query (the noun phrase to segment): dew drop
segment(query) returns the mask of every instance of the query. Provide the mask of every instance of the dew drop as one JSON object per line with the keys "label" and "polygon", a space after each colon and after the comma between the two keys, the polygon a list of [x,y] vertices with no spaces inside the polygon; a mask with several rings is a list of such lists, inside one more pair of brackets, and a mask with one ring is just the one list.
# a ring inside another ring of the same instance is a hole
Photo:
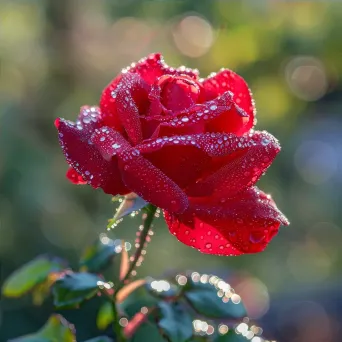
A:
{"label": "dew drop", "polygon": [[261,143],[263,146],[267,146],[270,142],[271,141],[265,138],[264,137],[261,141]]}
{"label": "dew drop", "polygon": [[210,249],[212,246],[212,244],[210,243],[206,243],[205,246],[206,248]]}
{"label": "dew drop", "polygon": [[265,236],[263,232],[257,231],[252,231],[250,234],[249,238],[250,242],[256,244],[262,242],[265,238]]}

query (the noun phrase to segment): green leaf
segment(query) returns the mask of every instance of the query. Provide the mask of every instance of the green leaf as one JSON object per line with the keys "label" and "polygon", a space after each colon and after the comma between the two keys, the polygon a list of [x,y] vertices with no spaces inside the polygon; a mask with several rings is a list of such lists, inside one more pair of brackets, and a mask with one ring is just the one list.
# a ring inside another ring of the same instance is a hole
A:
{"label": "green leaf", "polygon": [[251,341],[239,334],[236,334],[235,331],[231,330],[229,330],[227,334],[217,336],[214,340],[214,342],[246,342]]}
{"label": "green leaf", "polygon": [[99,290],[99,283],[104,284],[103,280],[99,277],[93,274],[87,273],[70,273],[61,278],[56,281],[53,287],[54,305],[60,308],[63,307],[71,307],[76,305],[94,296]]}
{"label": "green leaf", "polygon": [[106,336],[101,336],[97,337],[84,341],[85,342],[112,342],[114,341],[110,338]]}
{"label": "green leaf", "polygon": [[39,256],[21,267],[12,273],[3,284],[2,291],[3,295],[9,297],[17,297],[21,296],[25,294],[31,290],[37,285],[45,281],[51,273],[56,272],[60,272],[64,268],[62,263],[60,259],[56,258],[51,258],[47,256]]}
{"label": "green leaf", "polygon": [[128,317],[129,319],[133,317],[136,313],[140,311],[142,307],[152,307],[157,305],[158,301],[158,299],[150,294],[145,287],[146,286],[139,286],[139,287],[129,294],[125,300],[121,303],[119,305],[120,310],[124,312]]}
{"label": "green leaf", "polygon": [[23,336],[9,341],[10,342],[72,342],[76,341],[75,338],[75,332],[73,326],[68,323],[62,316],[58,315],[52,315],[44,326],[36,333]]}
{"label": "green leaf", "polygon": [[134,193],[130,193],[124,197],[124,199],[117,210],[113,218],[109,220],[109,222],[107,226],[107,228],[111,228],[114,226],[125,216],[141,209],[147,205],[148,203],[140,197],[138,196]]}
{"label": "green leaf", "polygon": [[161,318],[158,324],[160,328],[162,328],[165,333],[170,339],[173,342],[183,342],[187,340],[191,337],[193,333],[192,324],[192,320],[191,316],[187,313],[181,305],[177,303],[168,303],[163,301],[157,304],[161,311]]}
{"label": "green leaf", "polygon": [[101,238],[91,245],[85,249],[82,256],[80,260],[80,266],[84,268],[90,272],[98,272],[109,265],[115,255],[119,254],[121,251],[121,240],[116,240],[114,241],[106,237],[105,238]]}
{"label": "green leaf", "polygon": [[218,291],[215,287],[208,283],[194,282],[190,281],[188,286],[188,290],[184,292],[185,297],[189,303],[198,313],[211,318],[241,318],[246,316],[246,311],[242,303],[235,304],[230,300],[226,303],[224,303],[217,293]]}
{"label": "green leaf", "polygon": [[128,341],[133,342],[164,342],[166,341],[162,336],[159,331],[156,325],[151,324],[147,323],[143,323],[137,330],[130,340]]}
{"label": "green leaf", "polygon": [[97,315],[96,322],[98,329],[103,330],[104,330],[113,322],[114,316],[113,318],[113,313],[112,304],[109,302],[105,302],[100,308]]}

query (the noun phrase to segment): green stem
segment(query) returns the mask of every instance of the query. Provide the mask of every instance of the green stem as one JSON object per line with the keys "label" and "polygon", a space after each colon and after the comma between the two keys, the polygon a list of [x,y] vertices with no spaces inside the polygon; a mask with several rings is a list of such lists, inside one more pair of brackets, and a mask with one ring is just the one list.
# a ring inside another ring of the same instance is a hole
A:
{"label": "green stem", "polygon": [[139,237],[139,247],[138,247],[134,256],[134,259],[130,265],[129,269],[126,274],[118,288],[117,287],[116,293],[123,287],[125,283],[129,278],[133,270],[134,270],[143,250],[145,245],[146,239],[151,228],[151,225],[153,221],[157,209],[158,208],[150,204],[149,204],[145,207],[147,216],[144,221],[143,226],[143,231],[142,229],[141,234]]}
{"label": "green stem", "polygon": [[123,334],[122,329],[119,323],[119,317],[116,305],[116,297],[120,290],[124,287],[125,283],[130,277],[135,268],[138,261],[144,248],[145,243],[149,233],[157,209],[158,208],[151,204],[148,204],[145,208],[147,217],[144,220],[143,225],[143,229],[139,237],[139,246],[136,251],[134,257],[126,274],[116,288],[115,291],[112,302],[113,304],[113,319],[114,317],[113,326],[113,330],[118,342],[125,342],[126,340]]}
{"label": "green stem", "polygon": [[113,317],[113,327],[112,325],[114,336],[115,336],[115,340],[119,342],[125,342],[126,340],[123,334],[122,328],[120,325],[119,320],[119,316],[115,300],[112,299],[111,301],[112,305]]}

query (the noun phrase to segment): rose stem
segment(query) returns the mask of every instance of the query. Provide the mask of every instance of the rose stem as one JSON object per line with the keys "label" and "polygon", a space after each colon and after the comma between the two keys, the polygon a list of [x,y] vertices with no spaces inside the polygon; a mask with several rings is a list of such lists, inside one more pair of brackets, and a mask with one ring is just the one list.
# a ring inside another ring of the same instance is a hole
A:
{"label": "rose stem", "polygon": [[126,282],[130,277],[135,268],[138,261],[144,248],[144,246],[157,210],[157,207],[149,203],[145,208],[146,214],[143,224],[143,229],[139,237],[139,246],[136,251],[134,257],[126,274],[117,287],[114,293],[112,304],[113,312],[113,330],[117,338],[118,342],[123,342],[126,340],[123,335],[121,327],[119,323],[119,317],[116,305],[116,297],[119,292],[124,286]]}

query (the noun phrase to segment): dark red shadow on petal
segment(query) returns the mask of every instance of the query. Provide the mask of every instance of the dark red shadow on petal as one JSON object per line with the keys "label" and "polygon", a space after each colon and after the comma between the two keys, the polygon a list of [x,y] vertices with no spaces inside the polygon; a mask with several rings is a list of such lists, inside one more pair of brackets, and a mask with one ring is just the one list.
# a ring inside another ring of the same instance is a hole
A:
{"label": "dark red shadow on petal", "polygon": [[177,184],[180,188],[184,188],[195,181],[199,177],[210,162],[210,158],[201,150],[193,146],[182,146],[175,144],[170,146],[166,146],[159,150],[151,153],[144,153],[145,158],[149,160],[154,165],[164,173]]}

